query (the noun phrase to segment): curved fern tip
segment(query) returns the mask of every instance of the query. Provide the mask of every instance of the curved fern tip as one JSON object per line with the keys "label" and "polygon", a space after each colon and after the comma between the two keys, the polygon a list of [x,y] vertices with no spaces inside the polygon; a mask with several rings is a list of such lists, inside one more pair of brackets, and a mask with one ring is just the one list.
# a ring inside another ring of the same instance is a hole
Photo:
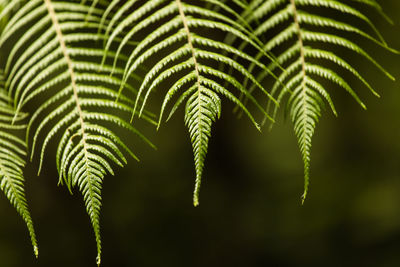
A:
{"label": "curved fern tip", "polygon": [[199,198],[200,188],[200,184],[197,180],[195,188],[193,195],[193,206],[195,207],[199,206]]}
{"label": "curved fern tip", "polygon": [[101,264],[101,256],[99,253],[96,258],[97,267],[98,266],[102,265]]}
{"label": "curved fern tip", "polygon": [[301,205],[304,205],[305,200],[307,195],[307,192],[303,192],[305,193],[301,196]]}
{"label": "curved fern tip", "polygon": [[36,259],[37,259],[39,255],[39,251],[38,246],[34,245],[34,249],[33,247],[34,251],[34,252]]}
{"label": "curved fern tip", "polygon": [[194,207],[198,207],[199,205],[199,201],[198,197],[195,196],[193,201],[193,205]]}
{"label": "curved fern tip", "polygon": [[301,197],[301,205],[303,206],[305,201],[306,201],[308,190],[308,188],[305,188],[304,191],[303,195]]}
{"label": "curved fern tip", "polygon": [[306,199],[308,193],[309,187],[309,181],[310,177],[309,174],[309,170],[307,167],[306,170],[305,175],[304,180],[305,178],[304,185],[304,191],[302,196],[301,197],[301,205],[304,205],[304,203]]}
{"label": "curved fern tip", "polygon": [[199,172],[196,176],[195,187],[193,195],[193,203],[194,207],[200,206],[199,205],[199,199],[201,184],[201,178],[202,178],[200,173]]}

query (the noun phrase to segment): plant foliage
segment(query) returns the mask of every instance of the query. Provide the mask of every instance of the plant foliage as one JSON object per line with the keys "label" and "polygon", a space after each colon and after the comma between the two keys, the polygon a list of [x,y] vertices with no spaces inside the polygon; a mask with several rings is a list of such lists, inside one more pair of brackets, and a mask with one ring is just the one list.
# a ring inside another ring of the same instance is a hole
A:
{"label": "plant foliage", "polygon": [[[198,197],[212,123],[221,116],[221,95],[239,106],[248,116],[255,126],[259,127],[253,116],[235,95],[235,91],[246,95],[262,113],[266,113],[262,107],[235,76],[228,75],[219,69],[215,63],[220,63],[234,70],[243,77],[252,81],[258,89],[273,101],[269,94],[239,60],[234,60],[228,55],[232,55],[256,65],[260,68],[267,70],[266,66],[247,53],[209,36],[213,32],[233,35],[257,49],[264,55],[268,57],[268,53],[263,53],[252,33],[240,21],[240,15],[232,8],[221,1],[209,0],[195,1],[195,4],[190,1],[174,0],[176,1],[162,0],[148,1],[144,4],[137,0],[125,1],[122,6],[117,5],[122,1],[114,0],[105,13],[104,20],[112,10],[118,8],[107,27],[105,35],[109,35],[105,49],[107,53],[116,37],[125,35],[117,50],[117,56],[129,40],[138,42],[129,51],[129,58],[126,65],[121,91],[125,85],[127,80],[142,65],[147,63],[151,58],[156,56],[160,59],[158,63],[152,65],[144,76],[135,102],[134,111],[140,106],[139,117],[152,91],[158,87],[172,76],[175,83],[167,90],[161,106],[158,126],[168,105],[177,94],[179,96],[175,102],[169,115],[168,120],[181,104],[185,103],[185,123],[188,128],[193,148],[196,172],[196,179],[193,202],[196,207],[199,202]],[[240,2],[236,2],[232,5],[238,9],[243,6]],[[145,32],[146,37],[141,39],[141,32]],[[143,102],[139,97],[145,93]],[[162,26],[154,27],[162,22]]]}
{"label": "plant foliage", "polygon": [[[0,155],[0,187],[11,203],[22,217],[26,224],[29,232],[36,257],[38,256],[38,247],[35,233],[25,194],[24,186],[25,180],[23,173],[23,168],[26,163],[26,144],[21,136],[26,131],[26,124],[24,124],[27,114],[20,113],[15,118],[15,110],[10,104],[11,100],[4,89],[4,76],[0,70]],[[15,123],[11,125],[11,123],[14,118]]]}
{"label": "plant foliage", "polygon": [[[6,26],[0,39],[0,45],[3,45],[27,25],[31,25],[13,46],[8,56],[5,71],[7,80],[6,84],[9,94],[13,96],[16,109],[15,118],[17,119],[21,109],[34,100],[39,104],[30,117],[26,135],[26,142],[31,148],[31,160],[40,147],[38,173],[40,173],[49,143],[54,139],[58,145],[55,159],[60,177],[59,183],[64,184],[70,189],[78,187],[82,194],[96,236],[99,265],[101,249],[99,214],[101,206],[101,193],[102,181],[107,173],[114,174],[112,164],[122,166],[127,163],[123,150],[137,160],[136,156],[111,128],[115,126],[123,128],[151,144],[142,134],[127,121],[124,112],[129,117],[132,111],[130,97],[121,96],[119,102],[115,102],[118,87],[121,82],[120,78],[109,76],[110,66],[106,64],[101,66],[99,62],[103,55],[103,51],[94,47],[103,36],[96,34],[101,18],[102,10],[78,2],[74,3],[31,0],[21,6]],[[135,90],[129,86],[129,93],[136,94]],[[115,116],[117,110],[121,116]],[[149,117],[145,115],[146,120],[151,121]],[[117,73],[122,71],[116,68]],[[10,3],[17,5],[16,1]]]}
{"label": "plant foliage", "polygon": [[[72,193],[75,187],[81,192],[95,234],[97,245],[97,264],[101,261],[100,213],[102,184],[106,174],[114,174],[115,165],[124,166],[127,162],[126,155],[138,158],[116,128],[135,135],[153,147],[152,143],[138,130],[136,116],[159,128],[167,112],[167,122],[184,103],[184,118],[193,148],[196,176],[193,202],[196,207],[199,203],[199,192],[213,123],[220,118],[224,99],[230,100],[247,116],[255,127],[260,130],[257,114],[273,123],[280,106],[286,106],[286,111],[293,123],[304,164],[305,184],[303,202],[308,192],[310,169],[311,142],[316,125],[327,102],[335,116],[337,113],[328,87],[333,83],[346,90],[362,108],[366,108],[358,94],[337,69],[349,72],[374,94],[379,96],[362,74],[337,52],[345,49],[364,58],[390,78],[394,80],[362,46],[360,39],[365,39],[388,51],[398,53],[389,47],[370,18],[364,13],[365,7],[373,8],[384,19],[391,22],[375,0],[187,0],[111,0],[70,1],[54,0],[0,0],[0,30],[1,68],[5,70],[0,74],[0,181],[1,189],[26,222],[37,256],[37,243],[24,191],[23,169],[27,149],[31,159],[37,159],[40,174],[45,159],[55,155],[60,184],[66,185]],[[155,104],[159,111],[158,123],[147,109],[151,96],[157,89],[162,95],[162,101]],[[26,141],[17,137],[16,132],[26,132]],[[57,148],[52,151],[52,143]],[[270,80],[273,86],[267,87]]]}
{"label": "plant foliage", "polygon": [[[365,105],[351,86],[327,63],[331,63],[351,73],[375,95],[379,97],[377,93],[361,74],[347,61],[330,50],[330,45],[346,49],[361,56],[374,65],[393,81],[394,79],[372,56],[357,44],[345,36],[346,33],[369,40],[390,51],[396,53],[398,52],[388,47],[382,36],[369,18],[360,11],[350,5],[352,1],[320,0],[285,0],[269,1],[253,0],[243,15],[249,24],[256,24],[254,34],[260,38],[268,36],[270,32],[278,27],[279,33],[270,38],[265,38],[264,51],[278,51],[275,64],[270,65],[269,70],[274,71],[279,66],[284,66],[285,71],[281,73],[271,89],[271,93],[280,104],[287,95],[288,97],[286,105],[288,114],[294,125],[294,129],[303,159],[305,180],[303,202],[306,197],[309,185],[311,142],[315,128],[326,102],[337,117],[337,113],[329,91],[319,80],[326,80],[346,90],[362,108],[366,109]],[[342,13],[347,17],[354,17],[368,26],[371,32],[369,33],[340,19]],[[376,9],[382,16],[386,17],[380,5],[374,1],[354,0]],[[328,11],[332,11],[338,18],[331,18],[308,10],[316,10],[323,14]],[[257,78],[261,80],[265,79],[268,73],[261,73]],[[275,117],[278,108],[275,108],[272,116]],[[335,30],[332,34],[329,30]]]}

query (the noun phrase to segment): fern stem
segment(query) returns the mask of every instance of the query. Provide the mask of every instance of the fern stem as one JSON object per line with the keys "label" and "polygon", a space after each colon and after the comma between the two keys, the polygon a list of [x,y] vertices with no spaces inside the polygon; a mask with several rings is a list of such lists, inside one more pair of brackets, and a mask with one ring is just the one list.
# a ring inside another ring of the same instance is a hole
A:
{"label": "fern stem", "polygon": [[298,40],[300,49],[300,59],[302,67],[303,79],[303,83],[305,86],[306,74],[306,69],[305,56],[303,39],[300,25],[298,17],[297,8],[295,2],[295,0],[290,0],[292,6],[293,12],[293,17],[295,25],[297,32]]}
{"label": "fern stem", "polygon": [[[296,5],[295,0],[290,0],[293,12],[293,18],[297,33],[298,40],[299,46],[300,59],[302,70],[302,79],[301,86],[302,90],[301,93],[303,105],[302,106],[304,110],[302,114],[306,114],[307,105],[306,103],[306,76],[307,78],[306,67],[305,52],[304,45],[301,28],[299,21],[297,9]],[[303,155],[305,180],[304,185],[304,192],[302,196],[302,203],[304,203],[308,191],[309,183],[309,155]],[[306,135],[303,134],[301,138],[306,139]],[[304,140],[301,142],[305,143],[308,141]],[[309,154],[309,150],[304,153]]]}
{"label": "fern stem", "polygon": [[[88,155],[88,150],[87,146],[85,128],[84,115],[81,106],[78,94],[78,90],[76,82],[76,76],[74,70],[72,61],[69,55],[67,47],[65,41],[64,36],[53,5],[51,0],[44,0],[45,4],[47,8],[53,24],[59,44],[66,62],[71,82],[71,86],[73,90],[73,95],[76,105],[77,110],[79,117],[80,126],[82,135],[82,141],[85,160],[86,170],[89,170],[90,168],[88,164],[89,160]],[[96,237],[98,254],[97,257],[97,265],[100,265],[101,260],[100,256],[101,252],[101,244],[99,230],[97,222],[92,221],[95,232]],[[89,190],[92,199],[94,194],[93,190]],[[91,180],[91,175],[89,171],[88,176]],[[93,184],[90,181],[89,184]]]}
{"label": "fern stem", "polygon": [[[44,0],[55,29],[58,40],[64,57],[66,61],[71,81],[71,85],[73,89],[73,93],[76,104],[82,131],[82,138],[85,139],[85,134],[83,114],[80,103],[78,95],[78,89],[77,89],[75,73],[73,67],[72,61],[69,55],[63,34],[59,23],[53,6],[51,0]],[[84,145],[87,143],[83,140]]]}
{"label": "fern stem", "polygon": [[[190,50],[191,50],[193,62],[197,79],[197,83],[198,91],[197,97],[199,108],[199,113],[202,113],[201,108],[201,81],[200,75],[195,49],[192,42],[190,29],[189,29],[186,17],[184,12],[182,3],[180,0],[176,0],[177,6],[178,4],[179,13],[181,17],[185,31],[187,35],[187,39]],[[201,183],[201,174],[196,171],[197,172],[195,184],[195,188],[193,198],[193,202],[194,206],[198,206],[199,204],[199,194]],[[200,135],[202,135],[204,131],[200,130],[199,131]],[[199,127],[201,127],[201,123],[200,122]]]}

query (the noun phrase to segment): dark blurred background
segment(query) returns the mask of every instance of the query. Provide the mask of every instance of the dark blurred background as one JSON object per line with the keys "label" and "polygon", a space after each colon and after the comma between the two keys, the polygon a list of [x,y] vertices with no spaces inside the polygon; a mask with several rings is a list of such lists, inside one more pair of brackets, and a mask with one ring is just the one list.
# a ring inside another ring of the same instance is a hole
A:
{"label": "dark blurred background", "polygon": [[[181,112],[157,133],[152,129],[146,132],[158,147],[156,152],[141,144],[137,145],[136,150],[142,160],[139,164],[131,160],[129,166],[119,170],[115,177],[108,176],[104,182],[102,216],[103,266],[138,266],[142,267],[165,266],[209,266],[400,266],[400,57],[373,46],[368,49],[399,81],[391,82],[372,66],[357,56],[350,58],[351,63],[359,68],[381,95],[381,99],[376,98],[357,82],[352,84],[369,108],[364,112],[343,90],[336,87],[330,88],[340,116],[336,119],[328,110],[317,127],[313,145],[310,193],[303,207],[300,200],[303,188],[303,167],[291,123],[280,118],[272,131],[257,132],[247,119],[236,120],[228,103],[224,107],[222,118],[214,126],[204,174],[199,208],[194,208],[191,203],[194,180],[194,172],[192,150]],[[49,165],[40,177],[36,176],[36,164],[29,164],[26,173],[27,181],[26,190],[40,245],[40,257],[35,261],[24,223],[4,196],[0,194],[0,265],[7,267],[38,266],[95,266],[96,249],[94,235],[79,192],[71,196],[64,187],[57,187],[58,178],[53,159],[48,157]],[[381,2],[385,10],[396,23],[393,27],[376,16],[372,15],[390,45],[400,50],[400,0],[386,0]]]}

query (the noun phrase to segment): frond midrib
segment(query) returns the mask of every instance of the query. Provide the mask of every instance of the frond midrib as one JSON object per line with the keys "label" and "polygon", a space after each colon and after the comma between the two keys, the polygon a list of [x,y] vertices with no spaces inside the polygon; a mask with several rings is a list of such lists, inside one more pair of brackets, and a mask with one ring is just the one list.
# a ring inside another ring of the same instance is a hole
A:
{"label": "frond midrib", "polygon": [[[306,98],[307,91],[306,82],[307,75],[306,70],[306,66],[305,51],[301,27],[298,16],[297,8],[296,5],[295,0],[290,0],[291,6],[293,13],[293,19],[297,33],[298,42],[299,48],[299,54],[301,65],[302,78],[301,85],[302,90],[301,91],[301,99],[302,103],[303,114],[307,114],[307,106],[308,106]],[[303,204],[307,194],[309,181],[308,182],[309,176],[309,171],[307,166],[305,166],[305,171],[304,169],[305,175],[304,192],[301,198],[302,198]],[[306,144],[308,143],[307,139],[307,135],[303,133],[301,138],[303,139],[299,142],[302,144]],[[305,165],[308,165],[308,162],[304,162]],[[305,156],[303,154],[303,159]]]}
{"label": "frond midrib", "polygon": [[[90,199],[88,206],[90,206],[90,209],[96,210],[96,206],[94,204],[91,200],[95,198],[92,186],[93,186],[93,174],[89,165],[89,155],[86,138],[84,115],[80,102],[76,81],[76,77],[72,61],[69,54],[60,25],[58,21],[56,12],[52,3],[51,0],[44,0],[50,17],[52,21],[60,47],[62,51],[63,57],[67,64],[68,71],[70,78],[71,82],[71,86],[73,90],[73,97],[75,101],[76,105],[76,109],[78,113],[80,125],[81,133],[81,140],[83,145],[84,159],[88,182],[88,186],[87,187],[89,191]],[[97,264],[100,265],[101,258],[100,257],[101,249],[99,231],[99,227],[98,222],[92,221],[96,238],[98,255],[97,256]],[[91,217],[94,215],[90,214],[88,215]]]}
{"label": "frond midrib", "polygon": [[[187,36],[187,42],[191,51],[191,55],[195,71],[197,88],[197,100],[199,108],[197,112],[198,114],[197,121],[203,113],[203,109],[201,103],[201,78],[199,70],[199,65],[197,60],[196,53],[195,49],[193,45],[191,34],[187,21],[182,5],[181,0],[176,0],[178,7],[180,16],[182,20],[183,26]],[[201,181],[201,177],[197,173],[195,184],[195,189],[193,195],[193,205],[198,207],[199,203],[199,193]],[[198,133],[200,133],[198,139],[203,140],[204,131],[202,123],[198,123],[199,129]],[[200,142],[199,150],[202,151],[201,147],[203,143]]]}

